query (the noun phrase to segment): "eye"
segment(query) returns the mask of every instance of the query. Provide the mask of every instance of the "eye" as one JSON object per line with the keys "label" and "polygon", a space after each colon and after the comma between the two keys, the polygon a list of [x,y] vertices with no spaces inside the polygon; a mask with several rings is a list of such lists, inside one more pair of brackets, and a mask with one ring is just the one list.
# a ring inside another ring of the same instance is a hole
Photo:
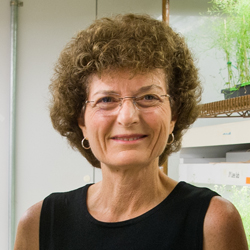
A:
{"label": "eye", "polygon": [[152,101],[159,100],[159,97],[153,94],[146,94],[148,95],[144,95],[142,98],[142,100],[148,101]]}
{"label": "eye", "polygon": [[99,103],[113,103],[118,101],[118,99],[114,97],[106,96],[107,97],[103,97],[99,99],[98,99],[96,103],[98,104]]}

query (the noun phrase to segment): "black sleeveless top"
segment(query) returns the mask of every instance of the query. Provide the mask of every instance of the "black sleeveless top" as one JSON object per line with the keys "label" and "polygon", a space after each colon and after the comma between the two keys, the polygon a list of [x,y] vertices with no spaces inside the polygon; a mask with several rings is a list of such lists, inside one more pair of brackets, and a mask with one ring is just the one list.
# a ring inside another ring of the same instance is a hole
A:
{"label": "black sleeveless top", "polygon": [[92,217],[87,209],[86,200],[87,191],[90,184],[75,190],[64,193],[53,193],[44,200],[41,212],[40,223],[40,233],[39,240],[40,250],[106,250],[160,250],[164,249],[171,250],[202,250],[203,246],[203,226],[205,215],[212,197],[218,195],[214,192],[206,188],[198,188],[184,182],[179,182],[172,192],[158,205],[144,214],[136,218],[120,222],[110,223],[101,222]]}

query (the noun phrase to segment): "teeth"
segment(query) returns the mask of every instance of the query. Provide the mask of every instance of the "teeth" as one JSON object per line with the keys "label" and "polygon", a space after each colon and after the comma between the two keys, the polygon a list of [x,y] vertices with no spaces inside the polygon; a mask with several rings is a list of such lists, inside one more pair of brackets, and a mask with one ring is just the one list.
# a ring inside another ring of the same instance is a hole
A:
{"label": "teeth", "polygon": [[136,137],[134,138],[117,138],[117,139],[125,141],[131,141],[139,139],[141,137]]}

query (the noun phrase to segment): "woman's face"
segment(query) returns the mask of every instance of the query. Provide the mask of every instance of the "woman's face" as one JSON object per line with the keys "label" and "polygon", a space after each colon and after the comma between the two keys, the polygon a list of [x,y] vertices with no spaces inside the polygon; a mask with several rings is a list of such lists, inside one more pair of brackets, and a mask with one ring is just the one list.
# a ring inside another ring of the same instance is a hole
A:
{"label": "woman's face", "polygon": [[115,71],[103,73],[100,79],[97,75],[93,75],[90,80],[88,101],[94,101],[87,104],[84,116],[84,125],[79,118],[79,125],[82,130],[84,136],[89,142],[92,151],[95,156],[100,162],[102,167],[104,165],[115,168],[137,166],[143,166],[151,164],[158,164],[158,158],[165,148],[169,134],[171,134],[174,128],[175,122],[171,120],[171,113],[169,97],[161,97],[162,102],[158,105],[150,108],[137,108],[133,103],[133,99],[127,98],[122,101],[122,105],[116,108],[108,109],[111,104],[119,98],[144,96],[142,102],[147,101],[151,101],[153,95],[159,96],[167,94],[165,79],[165,75],[162,70],[155,70],[149,73],[135,75],[132,79],[129,71]]}

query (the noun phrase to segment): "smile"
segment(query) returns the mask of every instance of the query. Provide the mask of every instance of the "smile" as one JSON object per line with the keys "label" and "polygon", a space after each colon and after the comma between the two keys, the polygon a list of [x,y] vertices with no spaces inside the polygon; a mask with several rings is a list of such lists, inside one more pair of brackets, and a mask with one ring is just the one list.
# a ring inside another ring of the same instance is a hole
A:
{"label": "smile", "polygon": [[117,138],[117,139],[125,141],[132,141],[137,140],[141,137],[136,137],[134,138]]}
{"label": "smile", "polygon": [[146,135],[142,135],[140,136],[132,136],[134,137],[130,136],[116,136],[111,139],[117,140],[124,141],[135,141],[140,139],[146,137]]}

